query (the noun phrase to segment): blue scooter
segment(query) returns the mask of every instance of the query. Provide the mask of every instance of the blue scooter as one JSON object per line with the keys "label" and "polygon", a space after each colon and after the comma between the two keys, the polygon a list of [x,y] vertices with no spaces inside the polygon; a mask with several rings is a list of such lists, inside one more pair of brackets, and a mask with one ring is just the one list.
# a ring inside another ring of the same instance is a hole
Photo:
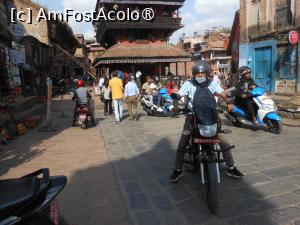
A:
{"label": "blue scooter", "polygon": [[[256,118],[259,124],[259,128],[266,131],[277,134],[280,134],[282,130],[281,117],[277,113],[277,107],[274,101],[267,94],[265,89],[261,87],[257,87],[251,91],[249,97],[252,97],[258,108]],[[233,109],[229,112],[224,112],[225,117],[232,122],[234,126],[241,127],[245,127],[255,129],[257,129],[257,125],[252,122],[249,118],[248,113],[243,109],[235,105]]]}

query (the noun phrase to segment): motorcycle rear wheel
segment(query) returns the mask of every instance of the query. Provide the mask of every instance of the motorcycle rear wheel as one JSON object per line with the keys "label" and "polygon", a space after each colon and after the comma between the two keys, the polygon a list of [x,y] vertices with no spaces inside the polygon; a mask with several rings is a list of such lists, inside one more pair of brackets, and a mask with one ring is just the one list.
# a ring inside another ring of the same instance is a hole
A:
{"label": "motorcycle rear wheel", "polygon": [[87,121],[86,121],[82,123],[81,127],[83,130],[87,129]]}
{"label": "motorcycle rear wheel", "polygon": [[272,133],[276,134],[280,134],[282,131],[282,125],[280,121],[271,120],[269,119],[265,119],[265,121],[264,121],[267,126],[267,130]]}
{"label": "motorcycle rear wheel", "polygon": [[218,213],[219,203],[219,188],[217,168],[216,163],[218,162],[215,162],[211,163],[207,163],[206,168],[206,184],[207,192],[206,194],[207,198],[207,202],[209,210],[215,215]]}

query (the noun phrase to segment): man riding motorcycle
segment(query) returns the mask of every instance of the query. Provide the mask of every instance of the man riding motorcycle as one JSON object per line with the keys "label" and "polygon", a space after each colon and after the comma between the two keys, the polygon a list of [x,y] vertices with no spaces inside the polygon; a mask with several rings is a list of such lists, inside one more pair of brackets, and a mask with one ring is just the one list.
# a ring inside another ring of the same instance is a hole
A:
{"label": "man riding motorcycle", "polygon": [[239,73],[241,77],[237,84],[236,89],[237,93],[236,94],[235,104],[246,110],[249,114],[251,118],[250,118],[254,123],[258,125],[258,121],[256,119],[255,104],[253,100],[249,97],[249,93],[255,88],[257,87],[256,83],[254,81],[251,77],[251,70],[248,66],[244,66],[239,69]]}
{"label": "man riding motorcycle", "polygon": [[74,101],[76,101],[76,106],[75,106],[73,118],[73,122],[72,126],[74,126],[76,125],[77,111],[77,107],[85,105],[87,105],[92,118],[92,122],[93,124],[95,123],[94,116],[91,109],[89,101],[92,97],[89,92],[88,88],[86,87],[85,86],[85,82],[82,80],[78,80],[76,84],[77,89],[75,90],[74,95],[72,99]]}
{"label": "man riding motorcycle", "polygon": [[[197,87],[208,87],[208,88],[212,94],[218,94],[228,102],[227,95],[218,83],[213,81],[209,85],[208,78],[210,74],[210,66],[206,61],[198,60],[194,65],[192,69],[193,79],[184,83],[177,94],[172,94],[173,98],[180,99],[184,96],[188,96],[187,103],[187,110],[193,110],[193,103],[194,97]],[[182,171],[184,154],[190,140],[193,128],[193,123],[194,119],[192,115],[187,115],[184,126],[181,138],[180,139],[177,150],[175,164],[175,168],[170,178],[171,181],[174,182],[178,181],[183,175]],[[242,177],[243,175],[234,165],[234,161],[232,156],[231,149],[235,147],[230,145],[221,134],[218,134],[218,138],[221,140],[220,146],[224,152],[223,153],[223,157],[228,167],[226,174],[232,177]]]}

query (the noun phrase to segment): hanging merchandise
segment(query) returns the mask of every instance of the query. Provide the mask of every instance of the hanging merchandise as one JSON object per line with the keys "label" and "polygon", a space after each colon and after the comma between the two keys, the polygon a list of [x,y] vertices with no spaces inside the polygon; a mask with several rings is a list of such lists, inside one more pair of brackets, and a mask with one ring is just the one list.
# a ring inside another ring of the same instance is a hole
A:
{"label": "hanging merchandise", "polygon": [[14,136],[16,136],[16,128],[11,115],[7,106],[3,106],[2,108],[0,105],[0,132],[3,139],[4,140],[9,140],[13,139]]}
{"label": "hanging merchandise", "polygon": [[14,89],[16,87],[21,85],[21,81],[19,71],[19,67],[17,65],[13,64],[11,64],[10,68],[8,70],[8,74],[10,89]]}

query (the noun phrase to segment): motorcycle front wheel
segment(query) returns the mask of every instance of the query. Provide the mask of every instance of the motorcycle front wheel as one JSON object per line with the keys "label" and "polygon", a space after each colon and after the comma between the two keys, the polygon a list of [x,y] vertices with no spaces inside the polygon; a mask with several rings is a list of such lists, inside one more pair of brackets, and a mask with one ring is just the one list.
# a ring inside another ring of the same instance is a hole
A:
{"label": "motorcycle front wheel", "polygon": [[153,114],[152,110],[147,108],[147,107],[144,106],[143,109],[147,114],[149,116],[153,116]]}
{"label": "motorcycle front wheel", "polygon": [[267,131],[268,131],[275,134],[280,134],[282,131],[282,125],[280,121],[271,120],[269,119],[265,119],[265,121],[264,121],[267,127]]}
{"label": "motorcycle front wheel", "polygon": [[206,181],[207,195],[206,193],[207,198],[207,202],[209,210],[215,215],[218,213],[219,191],[218,175],[217,166],[217,162],[208,162],[206,165]]}

